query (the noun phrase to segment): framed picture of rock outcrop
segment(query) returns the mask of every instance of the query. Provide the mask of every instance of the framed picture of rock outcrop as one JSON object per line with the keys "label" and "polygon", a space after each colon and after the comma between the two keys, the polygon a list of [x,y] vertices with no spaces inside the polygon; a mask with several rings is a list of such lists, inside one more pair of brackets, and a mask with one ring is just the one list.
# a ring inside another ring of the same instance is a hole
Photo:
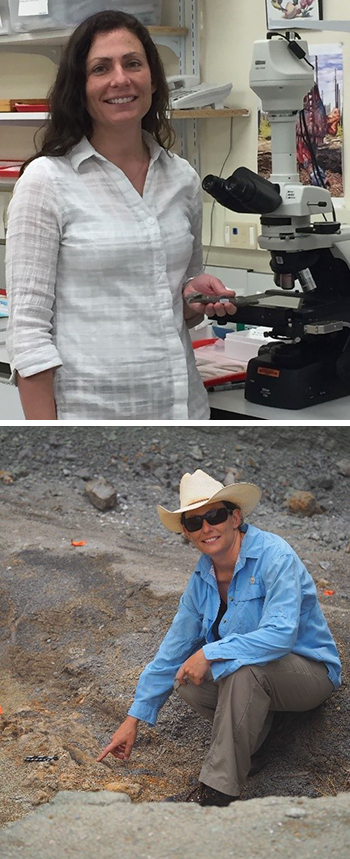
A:
{"label": "framed picture of rock outcrop", "polygon": [[[314,86],[304,98],[303,109],[303,119],[300,113],[296,128],[296,145],[297,167],[301,183],[326,187],[330,192],[332,197],[344,197],[344,182],[343,171],[344,149],[343,117],[344,103],[344,74],[343,47],[342,43],[322,44],[317,45],[313,44],[309,46],[309,58],[315,70]],[[272,166],[271,139],[271,128],[268,114],[263,111],[260,99],[258,105],[258,173],[266,179],[270,177]]]}

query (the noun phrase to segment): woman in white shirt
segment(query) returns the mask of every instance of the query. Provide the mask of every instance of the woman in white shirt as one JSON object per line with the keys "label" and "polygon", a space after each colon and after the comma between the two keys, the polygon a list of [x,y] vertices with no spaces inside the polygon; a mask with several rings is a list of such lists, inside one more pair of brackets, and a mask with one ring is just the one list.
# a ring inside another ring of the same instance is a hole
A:
{"label": "woman in white shirt", "polygon": [[[188,162],[168,151],[174,139],[166,115],[168,92],[161,58],[145,27],[132,16],[107,10],[90,17],[75,30],[69,41],[51,93],[51,117],[40,152],[27,162],[10,204],[7,238],[7,285],[9,304],[8,348],[14,380],[18,383],[24,414],[30,420],[157,419],[207,419],[209,414],[207,395],[195,365],[188,329],[205,310],[202,304],[187,305],[185,298],[194,292],[230,296],[221,281],[203,273],[201,241],[202,208],[200,179]],[[207,315],[235,312],[235,305],[214,303],[205,306]]]}

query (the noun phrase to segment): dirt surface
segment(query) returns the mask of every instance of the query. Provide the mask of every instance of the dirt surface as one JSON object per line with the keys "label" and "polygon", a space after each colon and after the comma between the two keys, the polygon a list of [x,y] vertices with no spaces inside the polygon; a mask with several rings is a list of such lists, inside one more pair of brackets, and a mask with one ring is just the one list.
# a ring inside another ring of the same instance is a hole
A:
{"label": "dirt surface", "polygon": [[[163,530],[154,508],[159,502],[173,510],[178,505],[177,486],[182,473],[200,467],[222,481],[230,468],[238,481],[253,481],[263,488],[263,500],[248,521],[285,537],[304,560],[318,587],[319,599],[343,659],[344,685],[326,704],[309,714],[290,715],[282,733],[275,739],[266,769],[248,780],[241,799],[279,795],[318,797],[350,790],[349,718],[350,512],[350,428],[219,428],[66,428],[1,428],[1,461],[0,490],[2,517],[0,613],[1,694],[0,769],[3,799],[0,824],[19,819],[34,807],[49,800],[59,790],[123,790],[136,802],[156,801],[193,785],[210,738],[210,727],[173,694],[162,710],[156,728],[141,725],[135,750],[127,765],[111,759],[98,765],[96,757],[127,712],[141,669],[153,656],[174,615],[182,591],[195,564],[196,552],[180,537]],[[117,490],[117,506],[104,513],[93,507],[85,492],[85,482],[96,476],[105,476]],[[286,498],[299,490],[313,493],[319,513],[307,518],[288,511]],[[58,756],[52,762],[25,762],[25,757],[36,755]],[[85,541],[85,546],[72,547],[71,540]]]}

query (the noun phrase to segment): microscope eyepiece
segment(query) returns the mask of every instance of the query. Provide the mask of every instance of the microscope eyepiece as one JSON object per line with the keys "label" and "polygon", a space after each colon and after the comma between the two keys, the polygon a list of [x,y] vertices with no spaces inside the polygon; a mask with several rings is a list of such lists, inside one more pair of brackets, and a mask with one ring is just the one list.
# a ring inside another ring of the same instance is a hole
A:
{"label": "microscope eyepiece", "polygon": [[264,214],[273,212],[281,205],[282,199],[276,187],[272,183],[245,167],[240,167],[229,177],[225,180],[210,174],[203,179],[202,187],[222,205],[227,208],[234,211],[248,213]]}
{"label": "microscope eyepiece", "polygon": [[211,193],[212,189],[215,188],[217,182],[218,183],[225,181],[211,174],[208,174],[204,179],[202,183],[202,185],[203,189],[209,193]]}

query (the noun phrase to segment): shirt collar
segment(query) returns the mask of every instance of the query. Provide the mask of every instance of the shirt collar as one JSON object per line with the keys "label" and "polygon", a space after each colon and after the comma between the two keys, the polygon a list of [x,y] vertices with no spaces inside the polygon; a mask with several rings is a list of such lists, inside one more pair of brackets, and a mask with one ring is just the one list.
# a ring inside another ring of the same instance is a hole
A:
{"label": "shirt collar", "polygon": [[[109,163],[107,159],[94,148],[85,136],[71,150],[68,156],[70,158],[73,169],[78,171],[81,164],[90,158],[94,157],[102,161]],[[167,154],[163,147],[160,146],[149,132],[142,130],[142,136],[146,144],[150,151],[150,165],[156,161],[162,154]]]}
{"label": "shirt collar", "polygon": [[241,530],[245,533],[245,538],[242,542],[240,552],[241,559],[244,560],[249,557],[250,558],[258,559],[261,555],[263,547],[264,532],[260,529],[250,524],[244,523]]}

